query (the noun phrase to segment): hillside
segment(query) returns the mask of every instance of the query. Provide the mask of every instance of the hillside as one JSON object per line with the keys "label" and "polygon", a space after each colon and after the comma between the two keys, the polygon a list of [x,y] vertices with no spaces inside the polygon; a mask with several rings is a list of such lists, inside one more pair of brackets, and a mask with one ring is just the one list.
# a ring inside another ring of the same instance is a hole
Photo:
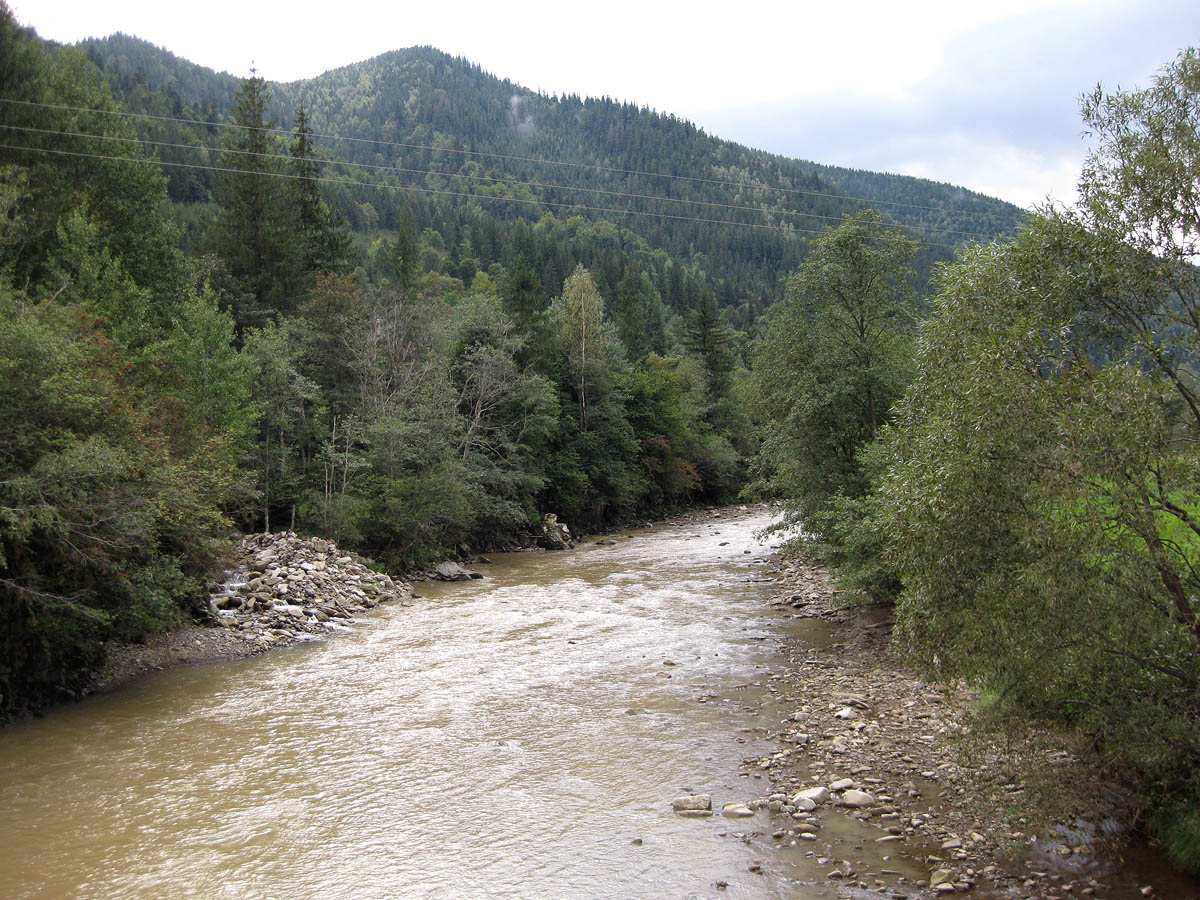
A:
{"label": "hillside", "polygon": [[[812,235],[864,205],[853,198],[869,198],[884,214],[913,230],[925,244],[917,268],[923,272],[967,240],[1012,233],[1024,215],[1018,207],[953,186],[910,177],[861,172],[776,156],[719,139],[674,116],[609,100],[537,94],[429,47],[395,51],[302,81],[272,85],[271,117],[286,130],[303,103],[323,156],[352,165],[326,165],[326,178],[344,183],[331,193],[358,232],[389,231],[408,215],[420,229],[436,226],[448,204],[460,230],[475,224],[484,233],[521,221],[534,224],[548,214],[558,219],[607,220],[682,263],[713,286],[721,306],[734,306],[750,298],[759,311],[776,296],[779,277],[797,266]],[[115,35],[83,44],[129,109],[198,121],[182,131],[177,123],[152,122],[142,128],[147,138],[175,143],[220,146],[216,123],[229,115],[239,79],[197,66],[137,38]],[[212,191],[210,172],[168,167],[174,200],[203,201]],[[197,157],[177,148],[161,148],[164,161],[191,161]],[[485,269],[491,247],[467,252]],[[555,271],[548,283],[560,282],[563,272]]]}

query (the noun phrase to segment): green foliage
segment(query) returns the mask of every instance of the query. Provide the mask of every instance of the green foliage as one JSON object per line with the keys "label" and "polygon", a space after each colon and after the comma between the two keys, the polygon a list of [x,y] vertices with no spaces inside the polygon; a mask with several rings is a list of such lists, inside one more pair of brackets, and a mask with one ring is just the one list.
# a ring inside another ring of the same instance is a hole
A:
{"label": "green foliage", "polygon": [[176,445],[187,454],[198,452],[207,444],[220,441],[222,451],[235,458],[248,450],[257,412],[251,401],[251,354],[239,352],[235,346],[235,323],[228,313],[220,309],[213,293],[209,291],[185,297],[175,308],[170,331],[149,351],[157,370],[173,381],[159,389],[178,398],[178,411],[172,422]]}
{"label": "green foliage", "polygon": [[758,489],[786,500],[782,528],[803,527],[806,539],[845,555],[855,543],[849,540],[865,513],[857,508],[869,486],[861,455],[889,417],[891,405],[905,387],[910,371],[913,312],[909,265],[916,249],[914,240],[867,209],[817,238],[808,259],[789,281],[787,303],[771,320],[754,364],[757,410],[763,436],[758,458]]}
{"label": "green foliage", "polygon": [[563,294],[551,304],[550,316],[558,348],[565,361],[565,374],[572,388],[578,411],[580,432],[588,432],[590,405],[603,404],[614,385],[614,374],[624,362],[614,331],[605,316],[605,302],[589,272],[580,265],[563,285]]}
{"label": "green foliage", "polygon": [[[91,255],[119,261],[132,286],[154,289],[156,296],[182,288],[186,274],[167,212],[163,176],[128,139],[134,135],[129,124],[120,117],[104,114],[119,109],[100,77],[79,51],[62,49],[52,56],[15,22],[6,4],[0,6],[0,96],[19,102],[0,104],[0,124],[4,133],[0,148],[0,164],[19,168],[24,189],[12,214],[22,222],[21,240],[1,249],[0,268],[7,268],[16,284],[62,288],[61,272],[50,271],[52,262],[76,252],[68,220],[93,225]],[[149,305],[141,317],[161,315],[162,310]],[[69,137],[79,132],[95,137]]]}
{"label": "green foliage", "polygon": [[131,638],[179,621],[197,597],[207,569],[224,548],[225,523],[215,505],[227,499],[223,474],[185,463],[171,453],[169,436],[128,376],[129,367],[94,319],[76,308],[31,302],[5,288],[0,294],[0,496],[0,615],[26,646],[9,647],[0,710],[10,712],[28,702],[79,689],[103,636]]}
{"label": "green foliage", "polygon": [[1200,871],[1200,809],[1177,804],[1158,810],[1151,821],[1169,858],[1182,869],[1193,872]]}
{"label": "green foliage", "polygon": [[[295,239],[302,226],[288,200],[289,186],[285,186],[282,167],[277,160],[282,144],[272,132],[275,124],[266,117],[271,92],[262,78],[253,76],[244,81],[233,111],[233,127],[226,132],[221,162],[223,170],[216,194],[217,214],[211,238],[212,248],[221,256],[243,293],[235,308],[239,325],[266,325],[275,313],[290,311],[297,305],[303,253],[317,253],[317,237],[307,230],[299,241]],[[301,209],[315,217],[319,211],[311,203],[305,203]],[[296,166],[307,167],[309,160],[302,156],[293,161]],[[298,140],[302,153],[305,146],[302,133]]]}
{"label": "green foliage", "polygon": [[1200,289],[1193,263],[1200,231],[1193,212],[1200,167],[1200,79],[1196,51],[1188,50],[1143,92],[1092,95],[1084,104],[1085,117],[1100,140],[1083,173],[1079,211],[1047,211],[1009,244],[975,248],[942,273],[932,317],[922,330],[916,374],[881,449],[886,463],[874,507],[904,585],[897,609],[900,642],[913,658],[946,676],[971,678],[1010,708],[1082,730],[1108,762],[1139,787],[1177,863],[1197,869],[1195,809],[1200,801],[1200,465],[1196,368]]}
{"label": "green foliage", "polygon": [[714,294],[709,290],[702,292],[700,303],[688,318],[684,339],[686,348],[702,362],[706,374],[710,395],[720,397],[728,393],[733,365],[731,346],[734,336],[733,330],[719,313]]}
{"label": "green foliage", "polygon": [[[950,677],[966,676],[999,692],[1008,703],[1086,729],[1110,759],[1143,780],[1192,794],[1199,759],[1200,635],[1196,628],[1195,542],[1170,536],[1200,511],[1194,451],[1174,438],[1180,426],[1170,381],[1143,367],[1133,346],[1122,347],[1091,324],[1097,313],[1095,288],[1121,278],[1119,249],[1061,219],[1046,218],[1006,247],[979,248],[945,273],[932,318],[924,330],[917,374],[886,447],[891,468],[879,491],[884,520],[904,587],[898,610],[901,640],[916,657]],[[1092,261],[1096,282],[1080,277],[1079,253]]]}

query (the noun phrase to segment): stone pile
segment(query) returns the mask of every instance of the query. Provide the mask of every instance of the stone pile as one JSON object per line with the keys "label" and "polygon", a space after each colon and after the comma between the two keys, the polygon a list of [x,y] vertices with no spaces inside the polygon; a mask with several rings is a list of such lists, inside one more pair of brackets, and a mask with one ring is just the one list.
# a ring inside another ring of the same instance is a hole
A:
{"label": "stone pile", "polygon": [[238,549],[235,568],[209,598],[210,610],[219,625],[238,632],[258,650],[307,639],[333,631],[350,623],[354,615],[382,603],[411,597],[410,586],[374,571],[353,555],[340,550],[334,543],[317,538],[302,538],[291,532],[270,534],[256,534],[245,537]]}

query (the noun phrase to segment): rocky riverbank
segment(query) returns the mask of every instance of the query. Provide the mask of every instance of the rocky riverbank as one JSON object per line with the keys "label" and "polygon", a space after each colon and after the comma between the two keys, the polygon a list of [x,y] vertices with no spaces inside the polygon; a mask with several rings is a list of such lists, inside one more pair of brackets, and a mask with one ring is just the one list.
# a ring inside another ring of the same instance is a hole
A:
{"label": "rocky riverbank", "polygon": [[[194,626],[150,635],[141,643],[110,642],[105,648],[105,664],[94,674],[85,692],[91,694],[110,690],[141,674],[178,665],[239,659],[298,642],[312,640],[353,624],[354,616],[387,601],[406,601],[414,596],[410,583],[373,570],[364,559],[323,539],[301,537],[292,532],[247,534],[240,542],[224,582],[212,585],[207,603],[210,617],[209,626]],[[545,515],[541,532],[525,549],[565,550],[575,545],[569,529],[552,514]],[[413,580],[466,580],[483,576],[449,560],[425,572],[409,573]]]}
{"label": "rocky riverbank", "polygon": [[239,543],[232,566],[223,583],[213,585],[208,601],[212,627],[193,627],[149,636],[143,644],[109,644],[105,664],[92,679],[89,692],[107,691],[141,673],[181,664],[243,658],[277,647],[314,639],[352,625],[356,616],[385,602],[406,600],[413,595],[410,585],[370,568],[358,555],[341,550],[329,541],[283,533],[248,535]]}
{"label": "rocky riverbank", "polygon": [[[1131,898],[1135,897],[1196,898],[1195,885],[1156,864],[1139,868],[1102,856],[1103,833],[1121,830],[1120,793],[1080,760],[1060,738],[1026,731],[1020,740],[967,738],[974,695],[960,686],[952,689],[927,683],[886,654],[892,624],[887,609],[844,609],[825,572],[797,561],[779,564],[772,604],[794,616],[828,623],[817,630],[826,637],[815,644],[799,640],[787,648],[788,664],[763,682],[789,715],[783,722],[768,722],[779,750],[767,756],[745,760],[749,770],[768,773],[775,793],[749,805],[773,811],[774,840],[806,842],[840,896],[919,898],[970,893],[977,896],[1064,900],[1070,897]],[[849,815],[875,827],[873,853],[858,853],[824,839],[820,816]],[[928,876],[917,879],[888,868],[884,851],[895,845],[924,864]],[[1070,825],[1036,824],[1027,811],[1040,803]]]}

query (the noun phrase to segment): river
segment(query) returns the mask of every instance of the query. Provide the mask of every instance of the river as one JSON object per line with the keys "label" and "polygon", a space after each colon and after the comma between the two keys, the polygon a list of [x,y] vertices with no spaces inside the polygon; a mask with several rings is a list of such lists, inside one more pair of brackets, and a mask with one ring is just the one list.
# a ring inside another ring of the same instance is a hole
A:
{"label": "river", "polygon": [[[725,819],[720,805],[769,795],[767,778],[744,760],[776,750],[766,733],[791,711],[777,706],[766,674],[783,664],[782,641],[827,642],[828,627],[768,605],[770,548],[755,536],[769,518],[755,510],[708,514],[676,524],[632,530],[570,551],[499,554],[469,583],[417,585],[421,599],[380,607],[335,636],[234,662],[182,667],[148,675],[120,689],[0,731],[0,897],[27,900],[177,900],[188,898],[309,900],[421,898],[744,898],[885,897],[825,878],[837,859],[851,857],[870,870],[926,878],[920,848],[877,843],[878,829],[837,813],[822,815],[820,844],[774,839],[777,823],[764,810],[747,819]],[[681,819],[671,811],[671,798],[690,792],[711,793],[717,814],[709,819]]]}
{"label": "river", "polygon": [[669,800],[689,790],[710,792],[715,804],[763,796],[769,786],[742,765],[743,757],[768,751],[754,713],[771,698],[755,681],[774,658],[780,624],[761,602],[769,586],[759,578],[768,549],[754,535],[767,519],[754,515],[616,534],[615,545],[586,544],[571,552],[498,554],[479,582],[418,586],[425,598],[379,609],[339,636],[236,662],[176,668],[0,732],[0,865],[6,898],[118,898],[699,897],[790,897],[811,873],[771,849],[769,837],[741,840],[734,834],[769,828],[765,820],[678,819]]}

